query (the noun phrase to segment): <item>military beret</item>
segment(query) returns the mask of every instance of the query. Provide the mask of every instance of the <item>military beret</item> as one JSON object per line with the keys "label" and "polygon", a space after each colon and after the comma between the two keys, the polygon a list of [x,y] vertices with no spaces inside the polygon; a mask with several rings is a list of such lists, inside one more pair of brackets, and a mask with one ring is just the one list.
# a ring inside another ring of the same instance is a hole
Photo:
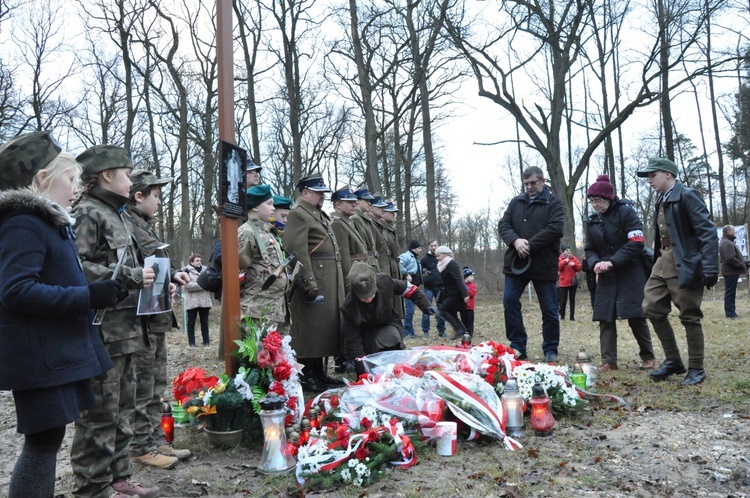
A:
{"label": "military beret", "polygon": [[356,195],[352,192],[349,185],[347,185],[337,190],[332,194],[331,198],[331,202],[336,203],[334,202],[341,201],[357,201],[358,199]]}
{"label": "military beret", "polygon": [[247,208],[249,209],[254,208],[267,201],[268,200],[273,198],[271,191],[270,185],[265,184],[251,187],[246,191],[247,197]]}
{"label": "military beret", "polygon": [[659,171],[663,171],[671,173],[676,179],[678,176],[678,168],[674,162],[666,158],[651,158],[649,161],[648,166],[642,170],[637,171],[637,176],[642,177],[648,177],[650,172]]}
{"label": "military beret", "polygon": [[371,200],[375,198],[370,194],[368,187],[365,185],[358,187],[354,192],[358,199],[363,200]]}
{"label": "military beret", "polygon": [[50,164],[59,154],[62,149],[48,131],[43,131],[24,134],[10,140],[0,146],[0,190],[26,187],[30,186],[35,175]]}
{"label": "military beret", "polygon": [[273,195],[274,205],[275,209],[285,209],[290,210],[293,200],[287,197],[278,195]]}
{"label": "military beret", "polygon": [[330,189],[326,185],[322,177],[319,173],[314,173],[303,178],[297,183],[297,188],[300,192],[306,189],[318,192],[330,192]]}
{"label": "military beret", "polygon": [[174,178],[158,178],[151,172],[144,169],[133,170],[130,176],[130,178],[133,184],[130,190],[131,194],[144,191],[149,188],[155,186],[162,186],[171,183]]}
{"label": "military beret", "polygon": [[360,300],[369,299],[375,295],[377,286],[375,272],[369,264],[357,260],[352,266],[349,273],[346,278],[351,290]]}
{"label": "military beret", "polygon": [[75,158],[83,168],[85,175],[91,176],[108,170],[120,168],[133,168],[133,162],[130,154],[125,148],[109,145],[97,145],[87,149]]}

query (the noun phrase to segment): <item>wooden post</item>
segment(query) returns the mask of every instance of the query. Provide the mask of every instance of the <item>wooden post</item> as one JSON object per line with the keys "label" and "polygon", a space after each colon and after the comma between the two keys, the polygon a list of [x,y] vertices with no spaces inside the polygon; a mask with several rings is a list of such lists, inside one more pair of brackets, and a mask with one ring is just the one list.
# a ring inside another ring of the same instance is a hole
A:
{"label": "wooden post", "polygon": [[[238,348],[234,341],[240,338],[239,326],[240,318],[239,288],[238,231],[238,219],[226,216],[220,216],[220,228],[223,276],[222,283],[222,325],[224,340],[225,372],[232,377],[239,369],[238,359],[229,354]],[[217,50],[218,72],[218,113],[219,139],[235,144],[234,111],[233,57],[232,48],[233,29],[231,0],[217,0]]]}

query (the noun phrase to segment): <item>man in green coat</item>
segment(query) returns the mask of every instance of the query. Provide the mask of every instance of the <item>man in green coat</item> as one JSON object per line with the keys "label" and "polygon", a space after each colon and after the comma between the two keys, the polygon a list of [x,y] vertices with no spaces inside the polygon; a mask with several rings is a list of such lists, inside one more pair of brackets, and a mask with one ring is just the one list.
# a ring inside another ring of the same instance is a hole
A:
{"label": "man in green coat", "polygon": [[343,345],[339,307],[344,298],[344,288],[340,253],[336,237],[330,226],[331,220],[322,208],[325,193],[330,191],[319,174],[314,174],[301,179],[297,185],[299,195],[295,207],[290,211],[283,235],[284,248],[288,251],[298,253],[293,269],[297,274],[293,283],[290,307],[292,322],[291,328],[292,344],[301,363],[306,367],[303,372],[302,385],[305,390],[319,392],[344,383],[327,375],[323,360],[329,356],[337,356],[343,352]]}

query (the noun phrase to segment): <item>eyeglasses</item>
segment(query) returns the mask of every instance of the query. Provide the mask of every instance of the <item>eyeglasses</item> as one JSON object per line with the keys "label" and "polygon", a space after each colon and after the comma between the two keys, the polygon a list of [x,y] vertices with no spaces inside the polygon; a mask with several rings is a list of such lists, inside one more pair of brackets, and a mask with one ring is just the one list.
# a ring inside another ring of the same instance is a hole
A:
{"label": "eyeglasses", "polygon": [[598,198],[589,198],[589,200],[588,202],[593,205],[598,204],[603,204],[610,201],[606,200],[608,199]]}
{"label": "eyeglasses", "polygon": [[529,181],[524,181],[523,184],[524,186],[529,187],[534,187],[538,184],[544,181],[540,179],[541,180]]}

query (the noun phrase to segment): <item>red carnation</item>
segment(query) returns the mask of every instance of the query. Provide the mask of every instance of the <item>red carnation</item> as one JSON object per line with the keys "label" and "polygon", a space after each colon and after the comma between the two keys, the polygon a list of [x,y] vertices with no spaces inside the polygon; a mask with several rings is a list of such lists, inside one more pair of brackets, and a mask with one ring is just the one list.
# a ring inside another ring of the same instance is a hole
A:
{"label": "red carnation", "polygon": [[365,429],[370,429],[372,425],[372,423],[367,417],[361,419],[361,426]]}
{"label": "red carnation", "polygon": [[365,446],[364,444],[358,448],[355,454],[356,458],[361,461],[362,460],[369,456],[370,452]]}
{"label": "red carnation", "polygon": [[292,367],[287,363],[283,363],[278,365],[273,368],[273,374],[274,378],[280,381],[284,380],[289,379],[292,373]]}
{"label": "red carnation", "polygon": [[286,394],[284,389],[281,383],[277,381],[274,381],[269,388],[269,392],[275,393],[276,394],[280,396],[284,396]]}
{"label": "red carnation", "polygon": [[277,332],[270,332],[267,336],[262,339],[263,347],[273,353],[279,352],[282,344],[282,339],[281,335]]}
{"label": "red carnation", "polygon": [[332,407],[338,407],[339,405],[339,397],[335,395],[332,395],[329,400]]}

